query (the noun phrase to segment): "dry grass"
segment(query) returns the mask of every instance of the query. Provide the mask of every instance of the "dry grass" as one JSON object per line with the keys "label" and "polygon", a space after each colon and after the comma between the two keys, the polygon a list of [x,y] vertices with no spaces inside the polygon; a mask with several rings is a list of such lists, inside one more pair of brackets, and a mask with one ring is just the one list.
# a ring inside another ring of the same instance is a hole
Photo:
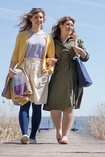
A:
{"label": "dry grass", "polygon": [[0,117],[0,143],[7,142],[8,142],[15,139],[20,137],[21,135],[20,127],[19,126],[18,119],[13,117],[6,117],[2,116],[4,117]]}
{"label": "dry grass", "polygon": [[101,140],[105,140],[105,104],[102,104],[98,106],[97,110],[97,114],[93,116],[92,115],[88,122],[88,124],[89,130],[91,135],[96,138]]}
{"label": "dry grass", "polygon": [[[10,140],[14,140],[20,137],[21,136],[21,132],[17,116],[17,114],[15,114],[19,112],[15,112],[15,108],[14,105],[9,103],[9,105],[7,105],[8,103],[6,102],[5,104],[3,101],[3,104],[1,103],[2,104],[0,108],[0,115],[1,113],[0,118],[0,143],[12,141]],[[7,113],[3,111],[8,111],[8,113]]]}

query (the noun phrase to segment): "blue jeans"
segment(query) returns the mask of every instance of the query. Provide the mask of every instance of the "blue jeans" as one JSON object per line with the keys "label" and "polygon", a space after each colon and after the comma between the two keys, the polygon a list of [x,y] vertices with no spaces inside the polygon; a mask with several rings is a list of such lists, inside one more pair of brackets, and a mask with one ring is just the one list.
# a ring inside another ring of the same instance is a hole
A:
{"label": "blue jeans", "polygon": [[[33,103],[32,104],[32,111],[31,124],[31,128],[30,139],[36,139],[36,135],[39,125],[41,121],[41,105],[37,105]],[[24,134],[28,135],[28,131],[29,119],[29,110],[31,103],[30,101],[25,104],[26,105],[20,106],[19,116],[19,120],[20,126],[22,133],[22,135],[26,135]]]}

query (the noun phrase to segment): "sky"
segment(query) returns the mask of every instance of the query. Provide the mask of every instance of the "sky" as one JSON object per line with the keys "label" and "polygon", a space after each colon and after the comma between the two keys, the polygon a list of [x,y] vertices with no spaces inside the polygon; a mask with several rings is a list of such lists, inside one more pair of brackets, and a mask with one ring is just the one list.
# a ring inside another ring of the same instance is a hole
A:
{"label": "sky", "polygon": [[[46,33],[51,33],[52,26],[56,23],[58,19],[64,16],[72,16],[75,20],[75,26],[74,24],[75,31],[79,38],[83,40],[88,53],[90,54],[90,58],[88,62],[84,63],[90,75],[93,82],[93,85],[84,89],[84,93],[80,109],[75,110],[75,116],[89,116],[93,114],[98,105],[105,102],[105,69],[104,71],[105,63],[105,8],[105,0],[52,0],[54,1],[46,0],[9,0],[0,0],[0,57],[0,92],[1,94],[4,87],[6,77],[8,73],[10,61],[14,48],[17,34],[19,30],[16,26],[18,23],[18,17],[23,14],[29,12],[33,8],[44,8],[46,15],[46,21],[43,26],[43,31],[48,32]],[[11,109],[15,113],[13,114],[18,114],[19,107],[12,105],[12,102],[0,96],[0,115],[3,112],[9,113]],[[50,116],[50,112],[46,111],[42,111],[42,116]]]}

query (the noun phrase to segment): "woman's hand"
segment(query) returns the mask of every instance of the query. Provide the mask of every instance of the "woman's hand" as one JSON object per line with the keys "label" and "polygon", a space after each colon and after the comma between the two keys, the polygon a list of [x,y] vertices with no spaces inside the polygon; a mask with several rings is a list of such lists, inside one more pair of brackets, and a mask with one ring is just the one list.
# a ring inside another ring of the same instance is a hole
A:
{"label": "woman's hand", "polygon": [[50,76],[48,75],[50,75],[49,70],[45,69],[44,71],[43,69],[42,75]]}
{"label": "woman's hand", "polygon": [[47,58],[47,64],[52,65],[50,66],[54,66],[58,59],[54,58]]}
{"label": "woman's hand", "polygon": [[73,49],[76,54],[80,54],[81,51],[83,51],[80,47],[74,46],[72,46]]}
{"label": "woman's hand", "polygon": [[73,49],[76,54],[80,54],[80,56],[83,60],[86,56],[86,52],[82,49],[81,48],[76,46],[72,46]]}
{"label": "woman's hand", "polygon": [[9,68],[9,74],[12,79],[13,77],[13,75],[17,75],[18,73],[14,70],[11,68]]}

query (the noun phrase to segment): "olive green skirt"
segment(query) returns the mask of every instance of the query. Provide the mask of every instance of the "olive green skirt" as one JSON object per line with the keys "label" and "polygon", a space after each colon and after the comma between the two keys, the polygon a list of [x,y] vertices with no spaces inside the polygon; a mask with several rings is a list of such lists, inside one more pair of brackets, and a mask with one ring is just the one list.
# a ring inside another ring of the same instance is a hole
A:
{"label": "olive green skirt", "polygon": [[44,103],[43,109],[48,111],[53,110],[63,110],[69,107],[74,107],[76,109],[80,108],[80,106],[82,98],[83,92],[83,88],[78,86],[77,78],[76,67],[76,62],[71,59],[67,60],[63,60],[56,63],[54,74],[52,76],[49,84],[48,95],[47,103],[45,105]]}

